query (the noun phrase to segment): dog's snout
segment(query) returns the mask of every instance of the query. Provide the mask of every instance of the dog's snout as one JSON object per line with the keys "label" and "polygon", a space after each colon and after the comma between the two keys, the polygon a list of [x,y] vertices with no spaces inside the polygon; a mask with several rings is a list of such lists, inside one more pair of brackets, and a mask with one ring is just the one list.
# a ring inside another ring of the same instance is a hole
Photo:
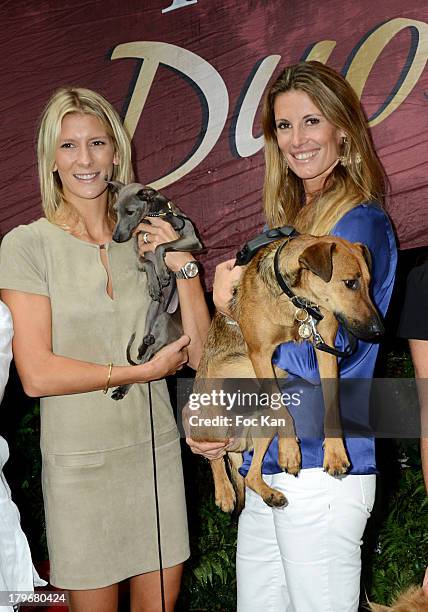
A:
{"label": "dog's snout", "polygon": [[343,313],[335,313],[337,320],[349,331],[358,338],[365,341],[378,341],[385,331],[383,323],[377,314],[374,314],[365,320],[346,317]]}
{"label": "dog's snout", "polygon": [[375,316],[369,321],[368,326],[368,332],[372,338],[377,338],[381,336],[385,333],[385,329],[383,324],[379,317]]}
{"label": "dog's snout", "polygon": [[374,315],[363,323],[357,323],[354,329],[353,333],[358,337],[363,340],[368,341],[378,341],[385,331],[384,326],[378,315]]}
{"label": "dog's snout", "polygon": [[114,232],[112,237],[114,242],[120,243],[125,242],[130,239],[131,235],[129,232],[125,233],[121,232],[118,228]]}

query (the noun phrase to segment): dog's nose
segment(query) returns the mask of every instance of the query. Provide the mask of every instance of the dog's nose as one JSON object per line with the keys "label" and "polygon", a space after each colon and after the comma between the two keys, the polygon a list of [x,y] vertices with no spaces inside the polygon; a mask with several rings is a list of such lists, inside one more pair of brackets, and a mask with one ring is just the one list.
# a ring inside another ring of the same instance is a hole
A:
{"label": "dog's nose", "polygon": [[378,316],[374,316],[369,322],[367,328],[368,334],[373,338],[377,338],[381,336],[385,333],[385,329],[383,324],[379,317]]}
{"label": "dog's nose", "polygon": [[126,236],[122,234],[121,234],[119,230],[117,230],[113,233],[112,240],[119,243],[124,242],[127,240]]}

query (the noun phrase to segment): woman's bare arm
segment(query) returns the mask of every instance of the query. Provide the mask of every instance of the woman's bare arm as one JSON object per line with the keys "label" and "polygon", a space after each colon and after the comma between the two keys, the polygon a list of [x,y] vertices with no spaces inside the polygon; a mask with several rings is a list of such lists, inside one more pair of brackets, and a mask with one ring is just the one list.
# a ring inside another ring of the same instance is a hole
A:
{"label": "woman's bare arm", "polygon": [[[234,260],[232,259],[219,264],[216,268],[213,291],[213,297],[216,308],[225,315],[230,316],[228,306],[232,297],[234,286],[238,283],[243,271],[243,267],[234,267]],[[226,453],[228,446],[232,445],[235,440],[229,439],[222,442],[203,442],[194,440],[188,435],[186,435],[186,441],[193,453],[201,455],[210,460],[217,459]],[[187,430],[186,415],[183,415],[184,420],[183,427]]]}
{"label": "woman's bare arm", "polygon": [[[91,363],[65,357],[54,354],[52,348],[52,336],[51,327],[52,321],[50,299],[45,296],[11,290],[3,289],[1,293],[2,300],[6,303],[12,314],[14,329],[13,350],[15,363],[25,392],[32,397],[80,393],[105,389],[109,371],[109,365]],[[187,362],[187,346],[189,342],[188,336],[182,336],[180,339],[164,348],[148,363],[136,366],[113,366],[108,387],[114,387],[119,385],[160,379],[174,372]]]}
{"label": "woman's bare arm", "polygon": [[227,316],[230,316],[229,305],[233,295],[234,287],[238,284],[244,269],[242,266],[235,266],[235,259],[231,259],[217,265],[215,273],[213,289],[213,299],[216,309]]}

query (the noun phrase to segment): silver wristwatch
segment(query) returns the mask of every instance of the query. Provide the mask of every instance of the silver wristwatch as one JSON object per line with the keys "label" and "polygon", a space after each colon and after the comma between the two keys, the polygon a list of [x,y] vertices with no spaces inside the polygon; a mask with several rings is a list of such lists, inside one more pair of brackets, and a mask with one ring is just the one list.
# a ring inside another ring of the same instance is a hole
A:
{"label": "silver wristwatch", "polygon": [[179,271],[175,272],[175,277],[178,279],[190,279],[196,277],[199,273],[199,263],[193,260],[186,263]]}

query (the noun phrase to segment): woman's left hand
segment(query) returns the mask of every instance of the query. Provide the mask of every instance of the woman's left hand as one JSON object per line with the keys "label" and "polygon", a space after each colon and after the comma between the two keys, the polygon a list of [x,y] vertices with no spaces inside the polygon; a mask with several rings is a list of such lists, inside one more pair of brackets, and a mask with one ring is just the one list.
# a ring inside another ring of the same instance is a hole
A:
{"label": "woman's left hand", "polygon": [[[158,245],[170,242],[176,240],[179,236],[170,223],[158,217],[150,217],[150,224],[144,220],[135,228],[133,235],[137,235],[139,253],[143,258],[146,252],[154,252]],[[165,255],[165,262],[168,268],[173,272],[177,272],[190,260],[194,258],[189,252],[167,252]]]}

